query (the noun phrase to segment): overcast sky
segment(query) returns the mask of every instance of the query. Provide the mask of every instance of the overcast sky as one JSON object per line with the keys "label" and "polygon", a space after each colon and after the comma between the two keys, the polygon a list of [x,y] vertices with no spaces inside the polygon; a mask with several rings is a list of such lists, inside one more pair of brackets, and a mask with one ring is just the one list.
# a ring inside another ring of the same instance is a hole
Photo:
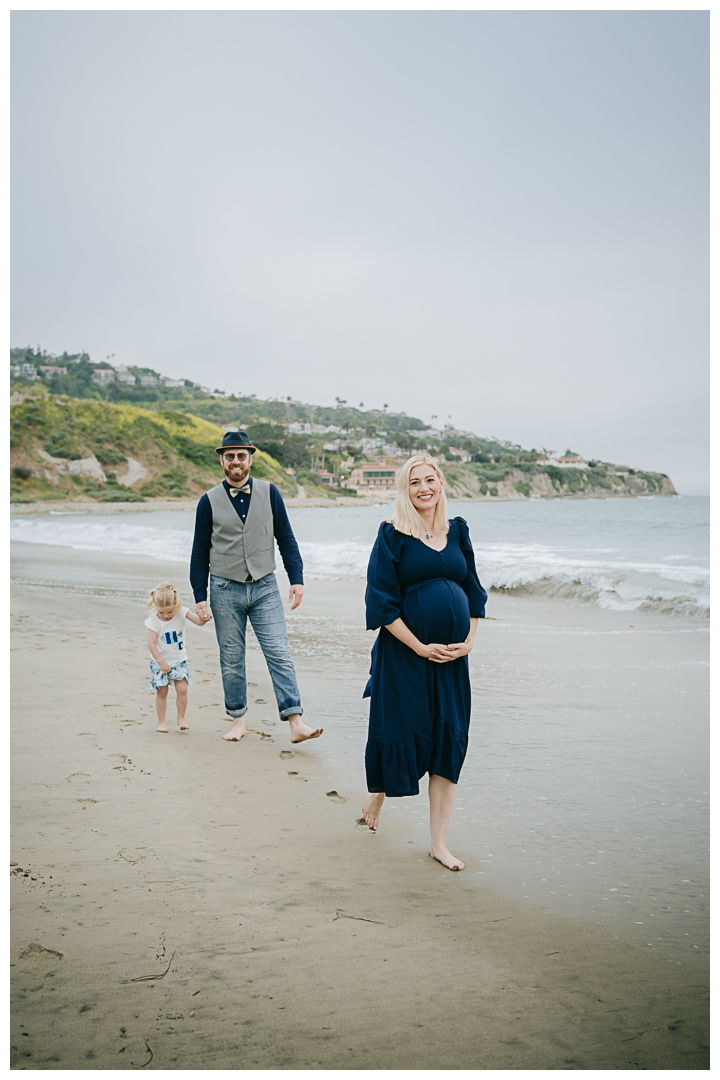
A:
{"label": "overcast sky", "polygon": [[14,12],[13,17],[13,342],[138,364],[233,392],[383,407],[518,442],[667,472],[685,494],[708,491],[708,16],[707,12]]}

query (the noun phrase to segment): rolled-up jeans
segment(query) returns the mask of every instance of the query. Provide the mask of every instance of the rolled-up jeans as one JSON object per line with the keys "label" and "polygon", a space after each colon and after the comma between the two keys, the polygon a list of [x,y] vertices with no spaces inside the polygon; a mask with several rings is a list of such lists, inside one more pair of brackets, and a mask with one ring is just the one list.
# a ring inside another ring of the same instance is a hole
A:
{"label": "rolled-up jeans", "polygon": [[271,677],[281,720],[287,720],[291,714],[303,714],[296,675],[289,651],[284,611],[275,575],[271,573],[259,580],[242,583],[210,574],[210,601],[220,653],[220,661],[226,712],[229,717],[240,718],[247,712],[247,686],[245,661],[247,621],[248,617],[264,654]]}

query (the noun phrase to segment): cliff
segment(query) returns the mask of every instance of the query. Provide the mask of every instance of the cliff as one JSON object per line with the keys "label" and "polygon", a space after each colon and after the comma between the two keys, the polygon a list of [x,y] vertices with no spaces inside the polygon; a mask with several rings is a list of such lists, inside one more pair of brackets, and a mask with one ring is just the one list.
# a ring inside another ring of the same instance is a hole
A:
{"label": "cliff", "polygon": [[635,497],[643,495],[678,495],[670,478],[663,474],[598,464],[588,469],[563,468],[525,464],[519,467],[487,466],[473,463],[464,465],[448,462],[443,466],[449,497],[481,499],[573,498]]}

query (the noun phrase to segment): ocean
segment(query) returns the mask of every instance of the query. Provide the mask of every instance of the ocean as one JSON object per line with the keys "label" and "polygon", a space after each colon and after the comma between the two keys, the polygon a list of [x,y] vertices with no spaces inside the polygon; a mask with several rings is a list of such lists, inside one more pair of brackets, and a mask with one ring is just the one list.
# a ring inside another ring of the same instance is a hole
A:
{"label": "ocean", "polygon": [[[636,499],[538,500],[493,503],[452,502],[449,513],[467,519],[484,587],[510,593],[540,595],[593,604],[616,611],[649,610],[703,620],[709,617],[709,499],[701,497],[648,497]],[[191,511],[156,511],[95,515],[69,510],[52,510],[48,515],[14,516],[11,520],[11,539],[25,542],[66,546],[79,549],[149,556],[187,564],[192,543],[193,515]],[[364,579],[369,554],[380,521],[391,513],[390,506],[291,509],[290,515],[303,557],[307,579]]]}

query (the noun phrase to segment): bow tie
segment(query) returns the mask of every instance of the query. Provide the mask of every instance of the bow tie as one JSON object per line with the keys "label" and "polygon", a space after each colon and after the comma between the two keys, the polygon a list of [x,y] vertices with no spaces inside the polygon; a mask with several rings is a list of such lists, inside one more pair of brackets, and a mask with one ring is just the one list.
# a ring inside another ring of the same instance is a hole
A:
{"label": "bow tie", "polygon": [[251,486],[247,484],[239,489],[231,486],[229,487],[231,497],[234,498],[240,493],[247,494],[251,492]]}

